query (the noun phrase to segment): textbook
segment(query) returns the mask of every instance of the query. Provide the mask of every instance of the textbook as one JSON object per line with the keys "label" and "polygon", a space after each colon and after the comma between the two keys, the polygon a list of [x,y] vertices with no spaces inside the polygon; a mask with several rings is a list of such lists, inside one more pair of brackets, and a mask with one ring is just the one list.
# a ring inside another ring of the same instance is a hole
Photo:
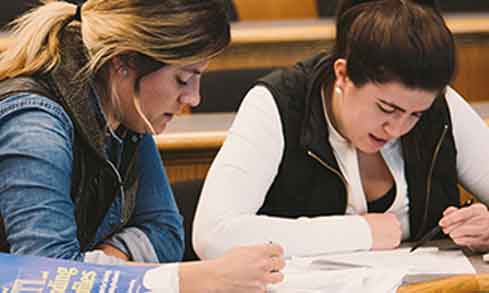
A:
{"label": "textbook", "polygon": [[98,265],[71,261],[29,256],[18,256],[0,253],[0,283],[1,293],[46,292],[52,292],[56,293],[67,292],[86,293],[97,292],[152,292],[143,286],[143,279],[146,272],[156,267],[154,266],[120,266]]}

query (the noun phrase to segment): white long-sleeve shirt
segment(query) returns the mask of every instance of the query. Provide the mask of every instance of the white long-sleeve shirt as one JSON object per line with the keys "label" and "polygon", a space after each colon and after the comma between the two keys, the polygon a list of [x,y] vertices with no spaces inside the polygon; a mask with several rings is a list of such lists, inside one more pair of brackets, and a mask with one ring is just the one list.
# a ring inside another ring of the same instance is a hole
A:
{"label": "white long-sleeve shirt", "polygon": [[[248,92],[238,112],[224,144],[213,162],[206,179],[194,221],[193,245],[198,255],[204,259],[217,257],[233,246],[240,245],[262,243],[272,241],[280,244],[284,247],[286,256],[309,255],[331,252],[367,250],[372,247],[371,231],[367,222],[360,214],[366,212],[366,201],[358,171],[358,161],[355,150],[330,126],[330,141],[342,172],[347,179],[349,187],[346,215],[291,219],[256,214],[264,202],[266,195],[278,172],[284,149],[284,140],[280,116],[271,92],[263,86],[256,86]],[[452,121],[455,144],[458,151],[457,162],[457,171],[460,183],[485,203],[489,202],[489,128],[461,96],[452,89],[448,87],[446,95]],[[404,239],[409,238],[409,202],[404,171],[404,164],[398,140],[388,144],[380,151],[393,176],[397,190],[395,199],[388,211],[396,214],[401,224]]]}

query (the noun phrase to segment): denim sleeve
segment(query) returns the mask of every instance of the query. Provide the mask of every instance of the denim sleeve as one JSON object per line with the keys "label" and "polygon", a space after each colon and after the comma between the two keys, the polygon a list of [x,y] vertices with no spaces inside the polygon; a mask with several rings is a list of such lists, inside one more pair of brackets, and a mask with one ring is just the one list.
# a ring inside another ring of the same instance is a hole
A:
{"label": "denim sleeve", "polygon": [[0,213],[3,218],[11,253],[21,255],[33,255],[74,260],[83,260],[84,255],[80,251],[74,214],[74,208],[70,194],[70,182],[72,167],[72,145],[73,125],[61,106],[46,98],[27,94],[8,97],[0,105]]}
{"label": "denim sleeve", "polygon": [[122,231],[114,236],[109,242],[123,251],[129,254],[132,260],[143,261],[151,261],[151,254],[155,253],[159,262],[173,262],[180,261],[183,255],[184,243],[183,220],[178,210],[154,140],[151,135],[145,135],[139,149],[138,166],[137,166],[140,176],[135,209],[132,217],[127,227]]}

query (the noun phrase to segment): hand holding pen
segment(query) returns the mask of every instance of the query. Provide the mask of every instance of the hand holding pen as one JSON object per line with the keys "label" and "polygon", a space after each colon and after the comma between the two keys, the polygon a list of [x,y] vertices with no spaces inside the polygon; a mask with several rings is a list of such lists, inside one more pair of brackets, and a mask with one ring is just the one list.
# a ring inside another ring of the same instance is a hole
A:
{"label": "hand holding pen", "polygon": [[463,208],[455,208],[451,207],[445,210],[443,218],[439,222],[440,226],[445,234],[449,235],[450,237],[457,245],[466,247],[474,251],[485,252],[489,250],[489,212],[486,206],[480,203],[475,203],[469,207]]}
{"label": "hand holding pen", "polygon": [[440,220],[439,225],[434,228],[429,232],[419,241],[415,244],[411,250],[411,252],[431,240],[442,231],[449,236],[457,245],[467,247],[472,250],[477,251],[487,251],[489,248],[489,224],[489,213],[485,205],[478,203],[472,205],[472,201],[470,200],[465,202],[460,208],[450,207],[445,210],[443,214],[443,218]]}
{"label": "hand holding pen", "polygon": [[[443,218],[440,221],[439,225],[435,227],[428,232],[417,242],[415,244],[410,250],[410,253],[414,251],[418,248],[424,245],[428,242],[432,240],[443,231],[445,234],[449,234],[445,232],[446,226],[444,227],[441,223],[446,224],[446,222],[451,220],[446,220],[447,217],[460,209],[462,209],[468,207],[472,204],[472,200],[467,200],[458,208],[454,207],[450,207],[445,210],[443,214]],[[454,216],[450,216],[451,219]]]}

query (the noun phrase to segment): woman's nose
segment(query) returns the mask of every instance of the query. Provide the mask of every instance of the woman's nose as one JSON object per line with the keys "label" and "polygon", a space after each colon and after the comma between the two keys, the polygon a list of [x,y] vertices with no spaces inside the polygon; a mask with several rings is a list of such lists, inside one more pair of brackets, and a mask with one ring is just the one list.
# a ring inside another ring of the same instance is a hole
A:
{"label": "woman's nose", "polygon": [[191,107],[195,107],[199,105],[201,100],[200,91],[200,81],[196,81],[189,90],[182,94],[180,101],[183,104],[189,105]]}
{"label": "woman's nose", "polygon": [[200,94],[201,93],[197,92],[192,94],[187,94],[181,97],[181,103],[184,104],[191,106],[189,107],[195,107],[199,105],[201,100]]}
{"label": "woman's nose", "polygon": [[390,120],[385,123],[384,128],[384,129],[391,138],[397,138],[403,135],[408,131],[410,127],[410,123],[408,117],[404,116],[397,117]]}

